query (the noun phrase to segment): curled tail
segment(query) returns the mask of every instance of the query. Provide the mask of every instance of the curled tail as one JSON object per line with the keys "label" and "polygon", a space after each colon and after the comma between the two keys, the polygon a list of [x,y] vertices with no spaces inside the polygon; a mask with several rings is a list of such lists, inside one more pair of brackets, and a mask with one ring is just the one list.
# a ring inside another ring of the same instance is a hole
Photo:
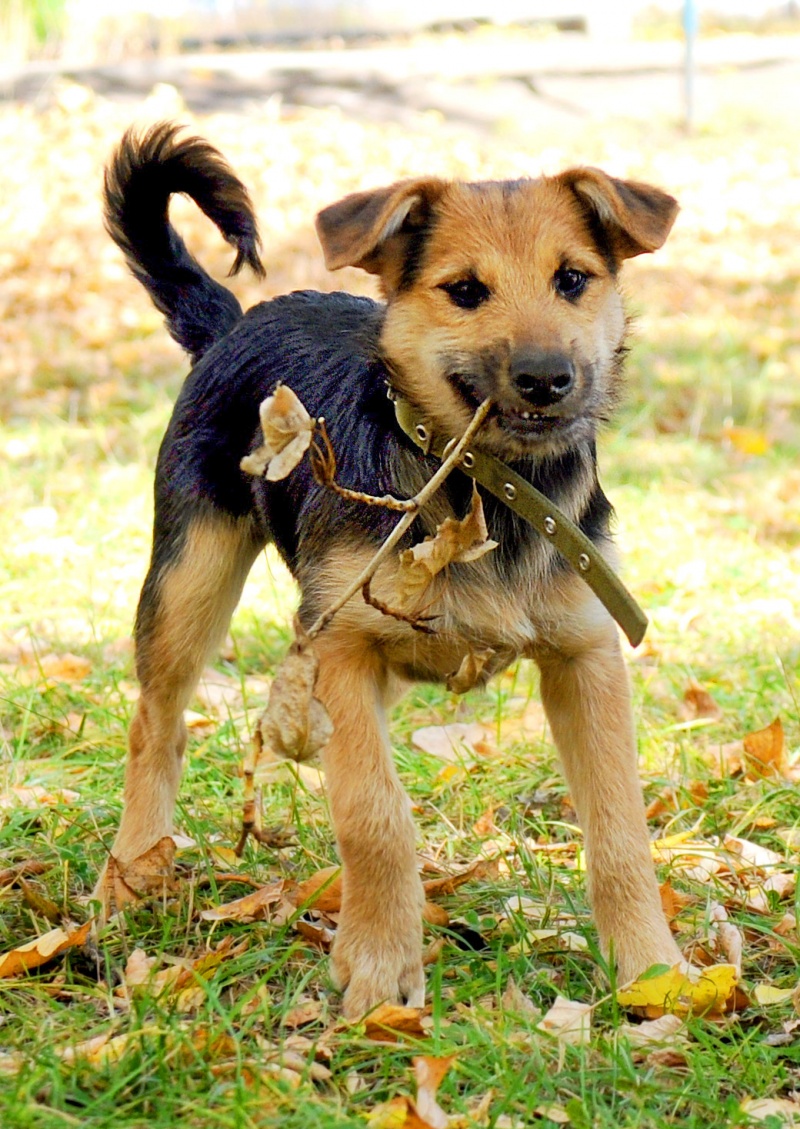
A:
{"label": "curled tail", "polygon": [[197,361],[212,344],[227,333],[243,314],[234,293],[212,279],[189,252],[167,217],[169,200],[173,193],[187,194],[219,228],[226,241],[238,250],[231,274],[236,274],[246,262],[260,278],[265,274],[258,254],[259,238],[250,195],[217,150],[201,138],[179,138],[180,127],[162,122],[141,134],[127,130],[106,171],[104,189],[105,221],[108,232],[126,256],[130,268],[164,316],[171,336]]}

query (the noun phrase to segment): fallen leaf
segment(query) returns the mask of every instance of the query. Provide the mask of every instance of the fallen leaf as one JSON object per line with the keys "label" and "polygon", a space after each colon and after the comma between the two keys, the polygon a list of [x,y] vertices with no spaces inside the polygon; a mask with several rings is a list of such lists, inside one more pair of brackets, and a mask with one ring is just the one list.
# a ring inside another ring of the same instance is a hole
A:
{"label": "fallen leaf", "polygon": [[720,956],[724,958],[724,962],[733,966],[737,973],[737,979],[741,977],[742,968],[743,936],[740,930],[729,921],[726,909],[720,904],[714,903],[710,908],[710,917],[714,925],[714,932],[716,936],[715,948]]}
{"label": "fallen leaf", "polygon": [[519,1015],[525,1015],[537,1017],[541,1015],[541,1011],[533,1002],[518,986],[513,976],[509,975],[507,979],[505,988],[500,999],[502,1010]]}
{"label": "fallen leaf", "polygon": [[499,856],[490,858],[481,858],[465,869],[454,874],[447,874],[423,882],[423,888],[427,897],[448,896],[454,893],[456,889],[470,881],[490,880],[498,878],[501,860]]}
{"label": "fallen leaf", "polygon": [[788,988],[779,988],[763,983],[757,985],[753,990],[753,996],[756,1002],[761,1006],[770,1006],[781,1003],[792,999],[795,993],[796,989]]}
{"label": "fallen leaf", "polygon": [[448,518],[438,526],[435,536],[429,537],[399,554],[400,566],[397,575],[397,605],[402,612],[410,613],[418,610],[434,577],[453,563],[466,563],[475,561],[497,547],[497,542],[489,541],[481,497],[474,485],[470,511],[463,520]]}
{"label": "fallen leaf", "polygon": [[294,1029],[316,1022],[323,1013],[323,1001],[316,999],[307,999],[297,1004],[282,1015],[280,1021],[281,1026]]}
{"label": "fallen leaf", "polygon": [[619,1034],[627,1039],[632,1046],[639,1048],[646,1047],[651,1049],[654,1045],[663,1044],[688,1043],[688,1038],[684,1032],[685,1020],[674,1013],[666,1013],[656,1019],[648,1020],[638,1024],[622,1024],[619,1028]]}
{"label": "fallen leaf", "polygon": [[428,726],[413,731],[411,738],[412,745],[417,748],[448,763],[459,763],[491,748],[489,730],[482,724],[477,722],[467,723],[456,722],[441,726]]}
{"label": "fallen leaf", "polygon": [[274,393],[260,404],[259,413],[264,442],[253,452],[241,460],[241,470],[256,476],[265,476],[268,481],[277,481],[286,477],[302,460],[310,445],[316,421],[312,419],[300,400],[292,390],[285,385],[279,384]]}
{"label": "fallen leaf", "polygon": [[50,864],[39,861],[40,860],[27,859],[2,870],[0,870],[0,888],[12,885],[18,881],[20,877],[41,875],[50,869]]}
{"label": "fallen leaf", "polygon": [[250,922],[258,920],[270,920],[270,909],[287,895],[287,883],[283,878],[277,880],[239,898],[211,909],[202,911],[201,918],[208,921],[220,921],[231,920],[243,922]]}
{"label": "fallen leaf", "polygon": [[584,1045],[590,1042],[593,1005],[583,1004],[558,995],[554,1003],[538,1024],[539,1029],[549,1034],[554,1035],[562,1042],[573,1045]]}
{"label": "fallen leaf", "polygon": [[681,962],[669,968],[653,968],[654,975],[646,975],[617,990],[616,999],[620,1005],[648,1018],[657,1018],[668,1013],[684,1016],[690,1014],[722,1014],[735,1003],[738,974],[736,967],[729,964],[712,965],[701,970],[688,966]]}
{"label": "fallen leaf", "polygon": [[364,1018],[365,1034],[368,1038],[382,1042],[396,1042],[399,1036],[406,1035],[423,1038],[427,1033],[426,1028],[423,1024],[423,1019],[429,1012],[425,1009],[385,1003],[377,1007]]}
{"label": "fallen leaf", "polygon": [[437,1103],[436,1096],[439,1085],[455,1060],[455,1055],[437,1058],[425,1056],[416,1057],[412,1060],[414,1068],[417,1087],[416,1111],[421,1120],[432,1129],[447,1129],[449,1118]]}
{"label": "fallen leaf", "polygon": [[42,807],[74,804],[80,800],[80,793],[65,788],[49,789],[39,785],[15,786],[0,797],[0,810],[12,810],[20,808],[34,811]]}
{"label": "fallen leaf", "polygon": [[770,725],[763,729],[749,734],[743,738],[744,756],[744,766],[749,777],[756,778],[774,776],[789,778],[790,772],[785,747],[784,731],[781,719],[777,717]]}
{"label": "fallen leaf", "polygon": [[292,901],[297,907],[304,906],[313,907],[324,913],[336,913],[341,910],[342,894],[342,872],[340,866],[331,866],[319,870],[309,878],[298,884],[292,893]]}
{"label": "fallen leaf", "polygon": [[112,855],[108,859],[100,898],[108,909],[114,906],[118,910],[152,896],[162,897],[175,888],[174,867],[175,844],[172,836],[165,836],[146,852],[129,863],[123,864]]}
{"label": "fallen leaf", "polygon": [[748,1098],[741,1103],[741,1109],[750,1120],[765,1121],[771,1118],[776,1120],[781,1125],[791,1125],[800,1124],[800,1106],[797,1102],[781,1098]]}
{"label": "fallen leaf", "polygon": [[12,950],[0,955],[0,978],[6,978],[30,971],[47,963],[65,951],[85,944],[93,922],[89,921],[70,932],[60,928],[55,928],[47,933]]}
{"label": "fallen leaf", "polygon": [[270,756],[284,757],[296,761],[306,761],[316,755],[329,741],[333,733],[333,725],[325,707],[314,695],[319,665],[318,660],[311,647],[302,639],[295,639],[286,657],[278,668],[270,690],[268,706],[259,724],[265,750]]}
{"label": "fallen leaf", "polygon": [[708,719],[719,720],[722,716],[722,710],[708,691],[695,682],[691,682],[684,693],[682,706],[679,712],[684,720],[689,721],[701,719]]}

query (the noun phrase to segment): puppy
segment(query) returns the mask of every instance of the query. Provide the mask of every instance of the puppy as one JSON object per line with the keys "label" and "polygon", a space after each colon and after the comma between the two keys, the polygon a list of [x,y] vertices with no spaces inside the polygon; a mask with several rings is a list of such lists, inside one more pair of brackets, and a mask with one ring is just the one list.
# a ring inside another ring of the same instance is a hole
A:
{"label": "puppy", "polygon": [[[385,301],[306,291],[277,297],[243,313],[236,299],[195,261],[167,219],[171,194],[190,195],[237,250],[234,272],[245,263],[261,274],[256,223],[247,192],[214,148],[165,124],[124,137],[106,172],[107,229],[193,362],[161,447],[156,473],[153,551],[136,618],[136,666],[142,692],[131,728],[123,815],[112,853],[123,867],[170,833],[186,738],[183,714],[205,663],[224,635],[251,565],[268,542],[274,542],[302,589],[300,620],[307,627],[361,569],[395,524],[398,516],[339,497],[316,483],[306,462],[275,484],[243,473],[239,461],[260,444],[259,405],[281,381],[295,391],[313,417],[325,416],[343,485],[374,495],[411,496],[440,464],[417,447],[399,426],[386,387],[412,405],[434,435],[460,436],[485,398],[493,407],[475,442],[550,497],[612,562],[609,504],[598,483],[594,436],[618,397],[627,326],[617,282],[623,260],[661,247],[677,213],[676,201],[658,189],[582,167],[539,179],[469,184],[425,177],[350,196],[319,213],[316,226],[329,269],[354,265],[378,276]],[[615,624],[603,605],[547,539],[484,490],[486,526],[498,548],[472,563],[451,565],[433,593],[433,630],[426,634],[353,598],[314,642],[320,666],[317,691],[336,728],[322,756],[343,875],[343,906],[331,963],[348,1016],[358,1016],[383,1000],[424,1003],[420,886],[409,802],[395,772],[384,710],[412,680],[444,681],[471,650],[492,653],[486,676],[525,655],[540,668],[542,699],[584,833],[591,900],[602,946],[625,982],[655,963],[675,964],[681,957],[662,912],[640,793],[628,683]],[[421,541],[447,516],[462,518],[470,506],[472,483],[457,469],[413,525],[404,546]],[[396,562],[376,577],[377,591],[391,593]]]}

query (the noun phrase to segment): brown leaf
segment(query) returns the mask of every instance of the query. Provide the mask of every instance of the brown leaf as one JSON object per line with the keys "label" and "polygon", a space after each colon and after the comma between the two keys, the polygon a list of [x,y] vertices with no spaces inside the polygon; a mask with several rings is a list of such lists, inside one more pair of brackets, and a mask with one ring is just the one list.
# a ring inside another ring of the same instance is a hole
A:
{"label": "brown leaf", "polygon": [[93,922],[89,921],[83,925],[69,932],[61,928],[56,928],[43,935],[12,950],[0,955],[0,978],[11,977],[34,969],[48,962],[69,949],[82,946],[86,941]]}
{"label": "brown leaf", "polygon": [[336,913],[341,910],[342,894],[342,874],[340,866],[332,866],[321,869],[309,878],[297,885],[292,894],[292,900],[295,906],[304,906],[313,907],[324,913]]}
{"label": "brown leaf", "polygon": [[423,887],[428,898],[452,895],[458,887],[470,881],[490,880],[495,879],[499,876],[501,859],[499,855],[489,859],[483,858],[478,860],[467,868],[455,874],[441,876],[424,882]]}
{"label": "brown leaf", "polygon": [[135,904],[144,898],[153,896],[161,897],[175,888],[174,869],[175,842],[171,836],[165,836],[146,852],[129,863],[123,864],[112,855],[108,859],[101,896],[105,905],[121,910],[126,906]]}
{"label": "brown leaf", "polygon": [[327,744],[333,733],[333,724],[324,706],[314,695],[319,665],[318,659],[309,645],[304,640],[295,640],[287,656],[278,668],[270,690],[268,706],[261,720],[260,727],[265,751],[272,756],[282,757],[301,762],[311,759]]}
{"label": "brown leaf", "polygon": [[277,880],[237,899],[211,909],[205,910],[200,915],[203,920],[212,921],[232,920],[242,922],[250,922],[258,920],[270,920],[270,909],[287,895],[287,883],[283,878]]}
{"label": "brown leaf", "polygon": [[709,719],[718,720],[722,718],[722,710],[708,691],[704,690],[697,682],[691,682],[684,694],[682,706],[680,712],[682,717],[688,721],[700,719]]}
{"label": "brown leaf", "polygon": [[321,1017],[323,1010],[323,1001],[316,999],[308,999],[301,1002],[290,1009],[281,1017],[280,1024],[293,1030],[315,1022]]}
{"label": "brown leaf", "polygon": [[242,459],[240,465],[242,470],[256,476],[265,476],[268,481],[277,481],[286,477],[299,464],[310,445],[315,423],[295,393],[285,385],[278,385],[273,395],[264,400],[260,405],[259,412],[264,442],[254,452]]}
{"label": "brown leaf", "polygon": [[774,776],[789,778],[790,772],[785,747],[784,731],[781,719],[777,717],[770,725],[763,729],[746,735],[743,739],[745,768],[748,776],[755,778]]}
{"label": "brown leaf", "polygon": [[50,868],[50,864],[45,863],[37,860],[29,859],[20,862],[0,871],[0,888],[7,886],[13,885],[18,881],[20,877],[40,875],[44,873]]}
{"label": "brown leaf", "polygon": [[451,692],[457,694],[463,694],[485,681],[483,673],[487,664],[497,652],[492,648],[486,648],[468,652],[462,660],[457,672],[448,676],[446,680],[447,689]]}
{"label": "brown leaf", "polygon": [[412,1060],[417,1084],[416,1113],[424,1123],[434,1129],[447,1129],[449,1118],[437,1103],[436,1096],[440,1083],[455,1060],[455,1054],[444,1057],[417,1056]]}
{"label": "brown leaf", "polygon": [[406,1035],[423,1038],[427,1032],[422,1020],[428,1013],[428,1009],[408,1007],[386,1003],[381,1005],[364,1017],[365,1033],[367,1037],[379,1042],[396,1042],[399,1036]]}
{"label": "brown leaf", "polygon": [[418,610],[424,596],[433,578],[452,563],[465,563],[475,561],[497,547],[497,543],[488,539],[487,530],[480,493],[474,485],[470,512],[461,520],[449,518],[439,525],[435,536],[427,538],[399,555],[400,566],[397,576],[397,604],[400,610],[407,613]]}
{"label": "brown leaf", "polygon": [[40,785],[14,786],[6,793],[0,796],[0,810],[10,810],[21,808],[34,811],[41,807],[74,804],[80,799],[80,793],[71,790],[62,788],[48,789]]}

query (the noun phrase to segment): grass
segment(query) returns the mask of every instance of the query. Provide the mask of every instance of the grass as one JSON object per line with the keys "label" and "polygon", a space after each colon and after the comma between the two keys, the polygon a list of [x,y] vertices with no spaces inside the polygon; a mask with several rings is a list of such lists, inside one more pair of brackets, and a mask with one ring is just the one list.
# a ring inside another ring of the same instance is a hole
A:
{"label": "grass", "polygon": [[[421,853],[453,867],[503,848],[510,864],[498,877],[465,885],[445,901],[452,926],[428,928],[426,940],[445,942],[427,974],[431,1015],[427,1034],[384,1045],[341,1025],[325,959],[292,924],[211,924],[199,912],[248,891],[247,879],[303,878],[336,859],[323,793],[285,772],[265,792],[265,822],[296,826],[298,846],[276,854],[249,846],[239,865],[226,852],[239,833],[242,760],[271,673],[287,645],[295,595],[281,564],[269,553],[257,566],[215,672],[223,692],[198,698],[177,823],[197,844],[179,854],[188,878],[167,906],[138,908],[34,975],[0,981],[0,1049],[14,1057],[0,1079],[0,1123],[5,1127],[314,1127],[400,1124],[375,1110],[396,1095],[411,1093],[414,1055],[458,1055],[440,1090],[440,1104],[461,1124],[601,1127],[746,1125],[745,1098],[786,1098],[799,1087],[793,1004],[753,1005],[731,1022],[689,1021],[689,1042],[655,1058],[632,1045],[598,957],[576,853],[579,835],[546,732],[537,722],[535,677],[523,662],[484,692],[456,699],[439,688],[419,687],[396,709],[392,730],[398,763],[416,808]],[[583,159],[671,186],[684,202],[684,219],[661,256],[629,266],[628,287],[637,322],[628,402],[601,446],[604,482],[618,510],[627,579],[652,617],[647,643],[631,660],[646,800],[674,786],[679,802],[652,816],[652,835],[744,836],[781,853],[781,872],[793,873],[797,859],[783,838],[800,820],[794,782],[781,776],[752,781],[717,770],[718,751],[781,716],[790,760],[800,748],[800,479],[798,475],[800,342],[794,249],[800,232],[789,185],[800,169],[785,135],[765,121],[754,131],[734,109],[692,140],[657,122],[647,134],[622,124],[603,136],[542,139],[545,166]],[[29,860],[45,869],[0,890],[0,950],[8,950],[67,919],[78,922],[119,818],[124,747],[135,695],[128,631],[149,548],[151,467],[184,364],[101,232],[94,186],[105,155],[130,112],[66,87],[43,109],[0,109],[0,131],[7,151],[0,202],[3,321],[0,472],[0,869]],[[366,286],[356,275],[325,277],[308,233],[313,210],[353,187],[427,168],[490,176],[537,169],[518,144],[490,150],[421,118],[417,133],[364,125],[325,111],[284,118],[256,110],[241,117],[217,115],[198,121],[254,187],[269,252],[271,293],[298,286]],[[690,900],[675,922],[682,945],[709,945],[711,904],[723,903],[744,937],[744,983],[793,988],[799,979],[797,930],[775,931],[795,909],[793,888],[756,914],[722,874],[709,881],[661,869]],[[186,1012],[172,995],[145,990],[127,1003],[117,993],[128,957],[137,949],[163,962],[194,961],[228,937],[234,943]],[[590,1044],[573,1047],[536,1029],[537,1013],[499,1006],[511,978],[543,1013],[559,994],[596,1006]],[[454,718],[485,721],[494,738],[490,750],[452,765],[412,748],[412,733]],[[227,254],[200,220],[185,211],[189,244],[222,277]],[[690,682],[710,691],[722,711],[711,724],[684,719],[683,694]],[[64,1048],[107,1033],[126,1038],[121,1052],[69,1061]],[[311,1000],[317,1016],[295,1030],[292,1009]],[[42,786],[51,802],[25,803],[20,786]],[[246,305],[264,295],[246,279],[236,285]],[[515,894],[534,903],[524,914],[507,909]],[[243,884],[219,881],[236,864]]]}

